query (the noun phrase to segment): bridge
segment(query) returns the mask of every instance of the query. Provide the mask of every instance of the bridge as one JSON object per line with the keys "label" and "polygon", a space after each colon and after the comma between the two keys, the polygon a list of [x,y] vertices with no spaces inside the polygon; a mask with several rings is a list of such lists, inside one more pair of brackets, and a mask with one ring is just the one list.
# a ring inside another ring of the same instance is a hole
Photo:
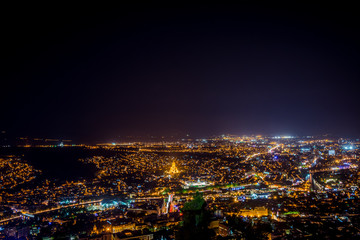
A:
{"label": "bridge", "polygon": [[58,210],[65,208],[77,206],[90,204],[99,203],[103,201],[103,199],[100,200],[96,200],[83,202],[73,204],[65,205],[48,209],[38,211],[30,213],[31,212],[20,211],[21,215],[8,218],[0,220],[0,223],[5,222],[6,222],[21,218],[23,216],[30,217],[34,217],[35,215]]}
{"label": "bridge", "polygon": [[326,172],[331,171],[336,171],[348,169],[358,168],[358,166],[354,164],[349,164],[351,165],[344,165],[328,167],[323,168],[319,169],[313,169],[308,172],[312,173]]}

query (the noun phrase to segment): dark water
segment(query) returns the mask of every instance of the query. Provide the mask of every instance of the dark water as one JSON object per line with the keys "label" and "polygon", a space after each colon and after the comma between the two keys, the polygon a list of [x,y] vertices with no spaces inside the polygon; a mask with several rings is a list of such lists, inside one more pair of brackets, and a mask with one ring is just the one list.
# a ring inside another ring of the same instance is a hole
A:
{"label": "dark water", "polygon": [[80,147],[58,147],[54,148],[0,148],[0,155],[15,155],[20,157],[25,160],[36,169],[42,170],[42,176],[49,179],[68,180],[75,180],[85,178],[92,178],[96,172],[96,168],[90,164],[85,164],[79,161],[80,158],[102,155],[114,155],[113,153],[95,150],[92,150]]}

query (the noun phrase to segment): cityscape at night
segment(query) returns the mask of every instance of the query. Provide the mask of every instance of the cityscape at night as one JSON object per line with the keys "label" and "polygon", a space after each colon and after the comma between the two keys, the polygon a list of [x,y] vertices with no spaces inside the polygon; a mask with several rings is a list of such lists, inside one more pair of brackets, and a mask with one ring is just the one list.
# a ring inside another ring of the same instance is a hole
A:
{"label": "cityscape at night", "polygon": [[0,143],[0,239],[45,240],[163,240],[354,239],[360,239],[360,104],[359,92],[360,72],[360,16],[355,5],[338,3],[272,2],[241,1],[236,4],[164,5],[152,3],[114,6],[86,5],[38,5],[4,6],[2,17],[2,44]]}
{"label": "cityscape at night", "polygon": [[[348,139],[325,136],[246,136],[223,135],[206,139],[184,139],[176,141],[118,143],[114,142],[91,145],[64,144],[61,140],[47,144],[31,139],[20,139],[15,147],[2,147],[1,168],[1,212],[0,221],[2,238],[61,239],[183,239],[190,232],[195,235],[200,233],[186,228],[194,219],[207,227],[197,230],[208,239],[281,239],[331,238],[335,236],[345,239],[359,234],[360,220],[359,184],[360,180],[359,163],[360,139]],[[58,176],[44,173],[50,169],[42,164],[49,158],[54,159],[51,165],[67,165]],[[60,154],[62,158],[77,156],[76,176],[63,159],[54,157]],[[191,212],[203,217],[191,219]],[[88,171],[88,177],[81,176],[82,171]]]}

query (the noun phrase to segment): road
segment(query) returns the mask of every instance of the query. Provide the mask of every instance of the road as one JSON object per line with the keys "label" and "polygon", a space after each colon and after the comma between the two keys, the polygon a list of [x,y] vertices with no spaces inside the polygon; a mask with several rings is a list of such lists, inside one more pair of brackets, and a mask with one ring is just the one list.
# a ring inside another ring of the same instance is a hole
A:
{"label": "road", "polygon": [[33,213],[22,211],[21,210],[21,215],[14,217],[9,218],[0,220],[0,224],[2,222],[5,222],[13,220],[20,218],[24,215],[28,217],[34,215],[32,216],[39,214],[54,211],[59,210],[65,208],[77,206],[84,205],[92,204],[101,202],[103,199],[99,200],[98,200],[83,202],[74,204],[66,205],[54,208],[38,211]]}

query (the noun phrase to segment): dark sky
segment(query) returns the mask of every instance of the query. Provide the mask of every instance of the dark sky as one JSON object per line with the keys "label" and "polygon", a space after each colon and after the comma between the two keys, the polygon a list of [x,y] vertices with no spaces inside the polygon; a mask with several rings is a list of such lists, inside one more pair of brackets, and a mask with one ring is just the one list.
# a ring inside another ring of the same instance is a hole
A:
{"label": "dark sky", "polygon": [[302,3],[251,4],[244,1],[238,5],[187,5],[171,6],[159,5],[107,6],[35,5],[2,7],[1,27],[2,50],[1,59],[1,111],[0,128],[15,136],[70,138],[80,141],[108,140],[127,135],[182,135],[188,133],[192,136],[205,136],[224,133],[243,134],[296,134],[301,135],[330,133],[348,136],[360,136],[359,78],[360,46],[359,15],[354,5],[315,5]]}

